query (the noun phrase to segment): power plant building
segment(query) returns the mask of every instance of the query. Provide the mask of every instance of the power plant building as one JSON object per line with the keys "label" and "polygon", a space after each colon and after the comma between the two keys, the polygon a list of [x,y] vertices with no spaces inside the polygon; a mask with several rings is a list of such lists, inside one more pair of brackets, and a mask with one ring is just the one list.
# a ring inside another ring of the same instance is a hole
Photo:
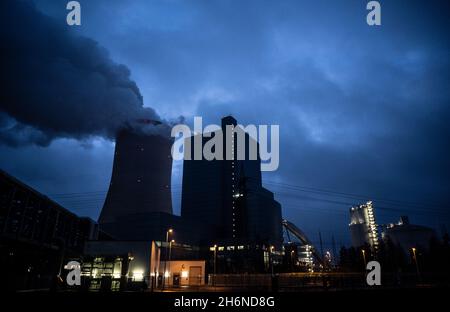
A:
{"label": "power plant building", "polygon": [[[227,244],[232,245],[273,245],[280,246],[282,242],[281,206],[274,198],[273,193],[262,187],[259,152],[254,160],[250,156],[249,145],[253,144],[259,149],[258,143],[238,126],[236,121],[233,117],[229,116],[222,119],[222,128],[201,138],[203,148],[210,138],[222,134],[224,151],[226,154],[227,126],[232,127],[231,148],[231,158],[227,158],[225,153],[222,160],[184,160],[182,202],[181,212],[183,220],[189,228],[196,230],[194,241],[201,245]],[[244,135],[246,151],[244,159],[238,159],[237,155],[238,141],[238,135]]]}
{"label": "power plant building", "polygon": [[350,208],[350,218],[351,220],[349,225],[351,236],[352,245],[356,248],[368,245],[375,251],[378,247],[378,232],[377,225],[375,219],[374,210],[372,201],[368,201],[367,203],[354,207]]}
{"label": "power plant building", "polygon": [[436,238],[436,234],[434,230],[428,227],[423,226],[419,225],[410,224],[408,216],[402,216],[397,224],[391,224],[383,225],[382,237],[383,241],[392,243],[395,247],[396,246],[400,247],[407,256],[414,247],[418,250],[428,252],[430,247],[430,244],[433,238]]}
{"label": "power plant building", "polygon": [[[99,229],[113,239],[87,243],[85,256],[89,261],[86,274],[91,279],[108,278],[123,285],[125,276],[135,278],[142,270],[145,281],[155,285],[181,283],[187,283],[185,274],[189,274],[189,283],[193,283],[194,268],[191,273],[174,271],[160,266],[161,261],[171,267],[171,261],[196,261],[209,258],[211,245],[219,244],[218,253],[240,251],[239,257],[233,259],[236,266],[244,263],[248,270],[260,271],[268,268],[267,264],[269,245],[280,250],[282,243],[281,205],[274,199],[274,194],[262,186],[260,161],[257,141],[238,127],[235,119],[229,116],[222,119],[222,128],[215,132],[191,138],[200,140],[202,150],[211,137],[224,133],[227,126],[233,126],[231,159],[216,159],[184,160],[182,190],[181,217],[172,214],[171,185],[172,159],[171,152],[173,140],[167,135],[145,133],[126,128],[117,135],[112,176],[106,200],[99,219]],[[238,159],[237,150],[239,135],[243,135],[245,147],[256,146],[256,158],[250,158],[250,151],[246,149],[244,159]],[[99,269],[94,271],[94,267],[107,268],[115,265],[115,259],[121,259],[120,277],[114,277],[119,273],[105,269],[105,276],[99,276]],[[157,259],[147,263],[145,254],[139,250],[145,250],[150,243],[153,251],[159,250]],[[222,262],[223,255],[219,255],[217,260],[226,272],[228,263]],[[225,147],[227,137],[223,134],[223,142]]]}

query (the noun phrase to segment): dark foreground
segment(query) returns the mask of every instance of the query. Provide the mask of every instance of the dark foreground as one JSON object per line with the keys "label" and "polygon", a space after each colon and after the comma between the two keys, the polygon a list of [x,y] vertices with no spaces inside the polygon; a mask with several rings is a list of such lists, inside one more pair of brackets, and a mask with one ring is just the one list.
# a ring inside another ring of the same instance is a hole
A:
{"label": "dark foreground", "polygon": [[18,308],[22,305],[30,305],[44,311],[52,310],[63,311],[95,311],[108,310],[112,307],[116,310],[125,310],[138,309],[142,311],[290,311],[334,309],[339,310],[351,310],[382,309],[388,311],[398,310],[405,311],[412,308],[427,307],[433,309],[439,307],[440,310],[446,311],[450,305],[448,298],[450,293],[449,288],[435,287],[421,287],[419,288],[370,288],[364,289],[290,292],[282,293],[258,292],[127,292],[116,293],[42,292],[16,293],[6,297]]}

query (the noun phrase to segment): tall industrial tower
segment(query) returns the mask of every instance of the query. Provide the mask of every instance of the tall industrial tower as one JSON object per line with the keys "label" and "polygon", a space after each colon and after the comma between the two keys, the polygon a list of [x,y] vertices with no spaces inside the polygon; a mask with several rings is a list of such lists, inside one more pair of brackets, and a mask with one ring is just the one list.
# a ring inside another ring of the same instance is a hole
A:
{"label": "tall industrial tower", "polygon": [[160,229],[172,215],[171,188],[171,179],[172,163],[171,150],[172,140],[168,137],[158,134],[147,134],[129,129],[125,129],[119,132],[116,139],[114,162],[111,180],[107,196],[99,218],[100,229],[118,239],[153,239],[161,236],[159,232],[164,232],[164,229]]}
{"label": "tall industrial tower", "polygon": [[[202,140],[204,146],[211,137],[222,134],[224,153],[230,153],[230,160],[224,155],[223,160],[184,160],[183,171],[183,185],[181,214],[188,227],[195,231],[197,238],[193,240],[202,245],[213,245],[217,243],[235,245],[274,245],[278,246],[282,244],[281,206],[274,198],[274,194],[262,186],[260,158],[251,159],[248,148],[253,143],[259,149],[258,143],[237,125],[237,121],[230,115],[222,119],[221,129],[204,136]],[[246,149],[244,159],[237,158],[238,136],[238,130],[244,137]],[[225,151],[227,135],[231,135],[230,142],[230,150]],[[231,132],[227,132],[226,127],[231,127]]]}
{"label": "tall industrial tower", "polygon": [[375,219],[374,210],[372,201],[368,201],[367,203],[354,207],[350,208],[350,218],[351,220],[349,226],[351,234],[352,244],[355,248],[363,246],[367,244],[374,250],[377,250],[378,246],[378,232],[377,225]]}

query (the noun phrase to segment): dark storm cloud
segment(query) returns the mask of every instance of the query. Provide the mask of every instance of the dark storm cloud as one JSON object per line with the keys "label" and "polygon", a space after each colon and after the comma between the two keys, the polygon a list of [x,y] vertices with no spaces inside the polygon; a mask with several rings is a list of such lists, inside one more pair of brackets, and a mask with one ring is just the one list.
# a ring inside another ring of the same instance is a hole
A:
{"label": "dark storm cloud", "polygon": [[56,137],[71,137],[80,139],[97,135],[111,138],[119,128],[140,118],[159,119],[152,109],[144,108],[141,94],[135,82],[130,79],[130,70],[125,66],[114,63],[109,56],[107,51],[94,40],[76,35],[70,31],[68,26],[37,11],[33,4],[27,1],[1,1],[0,16],[0,39],[2,46],[1,66],[2,70],[0,101],[1,118],[0,141],[10,145],[33,144],[46,145]]}

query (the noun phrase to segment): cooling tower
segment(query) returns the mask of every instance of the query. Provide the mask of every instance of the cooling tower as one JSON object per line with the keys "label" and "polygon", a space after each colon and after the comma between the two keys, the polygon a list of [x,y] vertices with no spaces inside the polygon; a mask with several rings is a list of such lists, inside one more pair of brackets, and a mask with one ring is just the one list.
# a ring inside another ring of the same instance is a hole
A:
{"label": "cooling tower", "polygon": [[154,234],[162,231],[161,226],[162,219],[170,219],[172,214],[171,191],[171,176],[172,164],[171,151],[172,141],[169,136],[143,134],[129,130],[123,130],[118,133],[116,140],[114,159],[111,181],[105,202],[99,218],[100,229],[118,239],[142,239],[153,238]]}

